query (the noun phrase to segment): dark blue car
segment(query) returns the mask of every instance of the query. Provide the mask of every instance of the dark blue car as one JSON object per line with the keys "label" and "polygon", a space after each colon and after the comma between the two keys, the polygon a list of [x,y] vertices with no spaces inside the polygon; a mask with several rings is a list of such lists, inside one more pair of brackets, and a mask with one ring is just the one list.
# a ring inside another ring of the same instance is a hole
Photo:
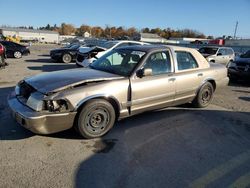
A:
{"label": "dark blue car", "polygon": [[5,47],[6,51],[6,56],[9,57],[20,58],[24,55],[26,55],[30,54],[30,52],[29,47],[16,43],[9,41],[0,41],[0,45],[1,44]]}

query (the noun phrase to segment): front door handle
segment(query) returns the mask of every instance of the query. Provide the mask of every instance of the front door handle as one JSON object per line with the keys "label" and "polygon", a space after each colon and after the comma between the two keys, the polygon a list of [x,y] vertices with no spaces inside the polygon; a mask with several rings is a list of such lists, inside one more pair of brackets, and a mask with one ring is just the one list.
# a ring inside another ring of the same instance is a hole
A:
{"label": "front door handle", "polygon": [[203,76],[203,73],[200,73],[196,75],[199,77]]}
{"label": "front door handle", "polygon": [[171,78],[167,80],[170,82],[173,82],[177,79],[175,78]]}

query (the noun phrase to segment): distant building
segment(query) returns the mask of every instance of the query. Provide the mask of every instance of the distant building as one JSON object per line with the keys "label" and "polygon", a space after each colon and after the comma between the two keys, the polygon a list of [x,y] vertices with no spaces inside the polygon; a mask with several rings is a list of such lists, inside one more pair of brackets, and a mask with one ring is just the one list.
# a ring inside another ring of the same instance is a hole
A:
{"label": "distant building", "polygon": [[193,38],[184,37],[180,38],[170,38],[171,41],[176,41],[177,44],[183,44],[198,43],[208,43],[209,40],[208,39],[198,38]]}
{"label": "distant building", "polygon": [[225,45],[225,40],[223,39],[212,39],[214,40],[210,40],[208,43],[208,44],[219,45]]}
{"label": "distant building", "polygon": [[164,38],[163,38],[156,34],[148,33],[140,33],[138,34],[134,37],[136,41],[137,40],[142,42],[155,43],[165,43],[168,41]]}
{"label": "distant building", "polygon": [[86,38],[87,38],[91,37],[90,33],[86,31],[85,33],[84,31],[83,37]]}
{"label": "distant building", "polygon": [[59,42],[69,39],[73,39],[77,36],[73,35],[59,35]]}
{"label": "distant building", "polygon": [[44,43],[58,43],[59,41],[59,36],[58,32],[45,30],[26,29],[14,28],[0,28],[0,34],[1,34],[5,37],[9,36],[12,37],[20,37],[21,39],[21,41],[28,41],[26,42],[34,41]]}
{"label": "distant building", "polygon": [[233,39],[229,40],[225,40],[225,45],[228,46],[250,46],[250,39]]}

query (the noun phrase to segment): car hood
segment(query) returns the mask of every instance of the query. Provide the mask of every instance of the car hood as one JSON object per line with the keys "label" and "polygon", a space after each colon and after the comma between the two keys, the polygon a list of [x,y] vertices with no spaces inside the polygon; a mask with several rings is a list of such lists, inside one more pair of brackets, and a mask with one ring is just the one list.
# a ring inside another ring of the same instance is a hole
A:
{"label": "car hood", "polygon": [[86,83],[100,81],[119,79],[124,78],[124,77],[110,73],[105,72],[92,69],[82,68],[76,68],[78,69],[74,69],[59,71],[57,71],[49,73],[45,73],[31,77],[25,79],[25,82],[32,86],[34,88],[38,91],[44,94],[49,94],[57,92],[66,89],[70,88]]}
{"label": "car hood", "polygon": [[80,47],[79,50],[80,53],[86,53],[99,52],[104,51],[107,49],[97,46],[93,46],[95,47]]}

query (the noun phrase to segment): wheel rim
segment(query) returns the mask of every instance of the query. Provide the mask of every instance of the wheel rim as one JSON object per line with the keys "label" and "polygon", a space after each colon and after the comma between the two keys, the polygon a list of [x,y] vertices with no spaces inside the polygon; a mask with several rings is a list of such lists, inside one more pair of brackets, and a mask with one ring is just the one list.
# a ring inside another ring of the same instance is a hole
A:
{"label": "wheel rim", "polygon": [[14,55],[15,58],[21,58],[21,53],[19,52],[15,52]]}
{"label": "wheel rim", "polygon": [[66,63],[69,63],[71,60],[71,56],[69,54],[65,54],[63,57],[63,61]]}
{"label": "wheel rim", "polygon": [[204,105],[210,102],[212,98],[212,94],[213,92],[211,87],[208,86],[206,87],[202,90],[201,97],[201,101],[203,105]]}
{"label": "wheel rim", "polygon": [[86,128],[89,133],[94,134],[101,134],[106,131],[110,121],[110,116],[109,112],[106,108],[102,107],[98,107],[91,109],[87,114],[87,115],[84,123]]}

